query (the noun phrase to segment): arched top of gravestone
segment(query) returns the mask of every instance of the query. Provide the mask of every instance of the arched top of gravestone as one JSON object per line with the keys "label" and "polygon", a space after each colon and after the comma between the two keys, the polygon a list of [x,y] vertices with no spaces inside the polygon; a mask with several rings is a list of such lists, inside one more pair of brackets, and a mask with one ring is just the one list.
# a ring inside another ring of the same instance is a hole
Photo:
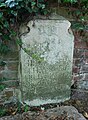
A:
{"label": "arched top of gravestone", "polygon": [[52,13],[52,14],[48,16],[44,16],[40,15],[34,17],[34,19],[38,19],[47,20],[64,20],[69,21],[67,19],[62,16],[59,15],[55,13]]}
{"label": "arched top of gravestone", "polygon": [[[58,21],[60,23],[64,23],[64,26],[66,29],[67,30],[70,28],[71,24],[67,19],[62,16],[59,15],[55,13],[50,14],[52,15],[47,16],[43,16],[41,15],[35,16],[33,20],[29,20],[30,21],[26,23],[28,24],[25,24],[21,25],[19,30],[20,34],[20,37],[25,35],[30,32],[31,27],[34,27],[33,26],[33,23],[32,25],[32,26],[31,26],[30,25],[31,21],[33,21],[35,27],[36,20],[37,21],[41,20],[39,21],[45,20],[49,22],[49,19],[51,21]],[[57,22],[55,22],[55,23],[56,23]],[[72,32],[71,33],[72,35]]]}
{"label": "arched top of gravestone", "polygon": [[[68,27],[66,28],[69,29],[71,25],[71,24],[67,19],[62,16],[59,15],[55,13],[52,13],[52,14],[48,16],[44,16],[40,15],[34,17],[34,21],[37,20],[49,20],[53,21],[51,20],[55,21],[59,21],[59,23],[66,23],[64,24]],[[27,25],[28,26],[30,21],[29,21]],[[72,35],[72,32],[71,33]]]}

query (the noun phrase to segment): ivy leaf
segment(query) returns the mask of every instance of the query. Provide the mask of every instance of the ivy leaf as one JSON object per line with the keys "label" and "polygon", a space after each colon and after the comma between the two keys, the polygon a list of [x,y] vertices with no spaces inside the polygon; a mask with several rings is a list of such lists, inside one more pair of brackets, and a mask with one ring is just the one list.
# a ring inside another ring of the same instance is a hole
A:
{"label": "ivy leaf", "polygon": [[76,15],[80,15],[81,13],[81,11],[79,10],[77,10],[75,11]]}
{"label": "ivy leaf", "polygon": [[13,0],[6,0],[6,2],[5,2],[8,7],[12,8],[16,6],[17,5],[19,4]]}
{"label": "ivy leaf", "polygon": [[8,52],[9,51],[10,51],[9,47],[7,45],[1,44],[0,45],[0,53],[3,54],[7,54]]}
{"label": "ivy leaf", "polygon": [[6,7],[6,4],[5,3],[1,3],[0,6],[1,7]]}
{"label": "ivy leaf", "polygon": [[9,36],[5,34],[6,35],[2,36],[3,39],[7,41],[10,40]]}
{"label": "ivy leaf", "polygon": [[4,25],[2,25],[6,28],[9,28],[9,25],[8,21],[5,21]]}
{"label": "ivy leaf", "polygon": [[11,36],[16,36],[17,34],[15,31],[11,30],[10,32]]}
{"label": "ivy leaf", "polygon": [[38,2],[44,2],[44,0],[38,0]]}
{"label": "ivy leaf", "polygon": [[23,43],[22,42],[20,39],[17,39],[16,42],[18,45],[22,46]]}
{"label": "ivy leaf", "polygon": [[77,0],[64,0],[64,2],[71,2],[69,3],[77,2]]}
{"label": "ivy leaf", "polygon": [[48,11],[46,9],[44,12],[44,15],[47,15]]}
{"label": "ivy leaf", "polygon": [[36,4],[36,2],[31,2],[31,6],[35,6]]}
{"label": "ivy leaf", "polygon": [[40,4],[39,2],[38,7],[44,9],[45,8],[45,4]]}
{"label": "ivy leaf", "polygon": [[3,13],[1,11],[0,16],[1,19],[3,17]]}
{"label": "ivy leaf", "polygon": [[17,16],[17,11],[11,10],[11,14],[14,14],[12,15]]}
{"label": "ivy leaf", "polygon": [[28,7],[26,8],[30,14],[31,12],[32,14],[32,9]]}
{"label": "ivy leaf", "polygon": [[42,4],[42,9],[46,8],[45,7],[45,4]]}

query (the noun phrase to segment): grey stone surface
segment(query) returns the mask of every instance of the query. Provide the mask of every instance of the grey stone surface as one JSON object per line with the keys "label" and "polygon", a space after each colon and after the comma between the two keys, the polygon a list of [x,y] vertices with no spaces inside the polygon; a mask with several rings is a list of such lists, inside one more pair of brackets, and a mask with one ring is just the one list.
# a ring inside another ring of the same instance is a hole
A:
{"label": "grey stone surface", "polygon": [[70,22],[62,17],[54,15],[54,17],[52,16],[48,19],[45,20],[41,19],[36,19],[35,21],[31,21],[26,25],[30,28],[30,32],[28,34],[25,27],[21,28],[22,34],[24,30],[24,34],[21,37],[23,44],[23,46],[21,47],[25,48],[26,52],[22,49],[21,50],[20,62],[21,62],[20,72],[19,76],[21,81],[21,88],[23,101],[27,101],[25,102],[30,105],[37,106],[43,104],[52,103],[56,103],[70,98],[70,94],[71,90],[70,91],[71,83],[72,63],[73,59],[73,55],[74,39],[72,32],[69,29],[71,24],[70,23]]}
{"label": "grey stone surface", "polygon": [[79,89],[83,89],[88,91],[88,80],[80,80],[82,81],[77,81],[77,88]]}
{"label": "grey stone surface", "polygon": [[47,111],[45,114],[49,117],[53,116],[57,115],[55,116],[59,116],[63,115],[68,117],[68,119],[74,118],[72,119],[75,120],[86,120],[83,116],[82,114],[78,113],[78,111],[75,107],[71,106],[62,106],[60,107],[59,107],[48,110]]}

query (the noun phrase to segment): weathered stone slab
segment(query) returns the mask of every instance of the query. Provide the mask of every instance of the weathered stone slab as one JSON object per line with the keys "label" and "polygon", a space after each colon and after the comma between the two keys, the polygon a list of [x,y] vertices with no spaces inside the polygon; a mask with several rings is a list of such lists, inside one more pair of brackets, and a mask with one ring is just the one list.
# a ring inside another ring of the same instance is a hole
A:
{"label": "weathered stone slab", "polygon": [[21,88],[22,94],[22,99],[24,100],[28,100],[28,103],[31,105],[39,105],[49,103],[54,103],[66,100],[67,98],[68,100],[70,96],[71,78],[72,67],[73,55],[73,49],[74,41],[73,43],[74,38],[72,33],[71,30],[67,30],[70,28],[70,22],[62,17],[58,16],[53,16],[55,17],[49,17],[49,19],[36,19],[35,21],[31,21],[26,25],[30,28],[30,32],[26,34],[25,35],[26,31],[25,27],[21,28],[24,33],[21,37],[23,44],[23,48],[26,48],[26,53],[22,48],[21,50],[21,70],[20,68],[21,73],[20,77],[21,81],[21,85],[22,89]]}

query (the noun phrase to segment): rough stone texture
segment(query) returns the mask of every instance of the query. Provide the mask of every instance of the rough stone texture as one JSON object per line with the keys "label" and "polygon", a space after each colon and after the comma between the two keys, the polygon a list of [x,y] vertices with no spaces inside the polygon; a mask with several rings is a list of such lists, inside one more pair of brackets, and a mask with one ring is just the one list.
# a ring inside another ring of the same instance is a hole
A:
{"label": "rough stone texture", "polygon": [[[49,103],[55,103],[69,99],[71,90],[70,91],[71,83],[71,76],[72,68],[73,54],[74,38],[72,32],[68,32],[68,30],[71,24],[70,23],[70,22],[62,17],[58,16],[51,16],[53,17],[49,17],[49,19],[36,19],[34,22],[34,27],[33,25],[33,21],[31,21],[26,25],[30,28],[30,32],[27,34],[21,36],[21,37],[23,44],[23,48],[26,48],[27,53],[24,52],[22,48],[21,53],[21,71],[21,78],[22,94],[22,98],[24,98],[24,100],[29,100],[29,102],[27,101],[25,102],[31,105],[37,105]],[[20,29],[22,30],[25,28],[24,27]]]}
{"label": "rough stone texture", "polygon": [[[79,113],[78,112],[76,108],[72,106],[62,106],[60,107],[54,108],[46,111],[45,114],[45,115],[52,118],[56,116],[58,116],[62,114],[63,116],[67,115],[67,119],[80,120],[87,120]],[[51,117],[51,116],[52,116],[53,117]]]}
{"label": "rough stone texture", "polygon": [[13,116],[8,116],[0,118],[0,120],[86,120],[86,118],[84,118],[82,114],[79,113],[75,107],[71,106],[60,106],[62,107],[58,107],[51,109],[49,109],[45,111],[39,112],[35,113],[37,112],[33,112],[29,111],[22,114],[18,114]]}

